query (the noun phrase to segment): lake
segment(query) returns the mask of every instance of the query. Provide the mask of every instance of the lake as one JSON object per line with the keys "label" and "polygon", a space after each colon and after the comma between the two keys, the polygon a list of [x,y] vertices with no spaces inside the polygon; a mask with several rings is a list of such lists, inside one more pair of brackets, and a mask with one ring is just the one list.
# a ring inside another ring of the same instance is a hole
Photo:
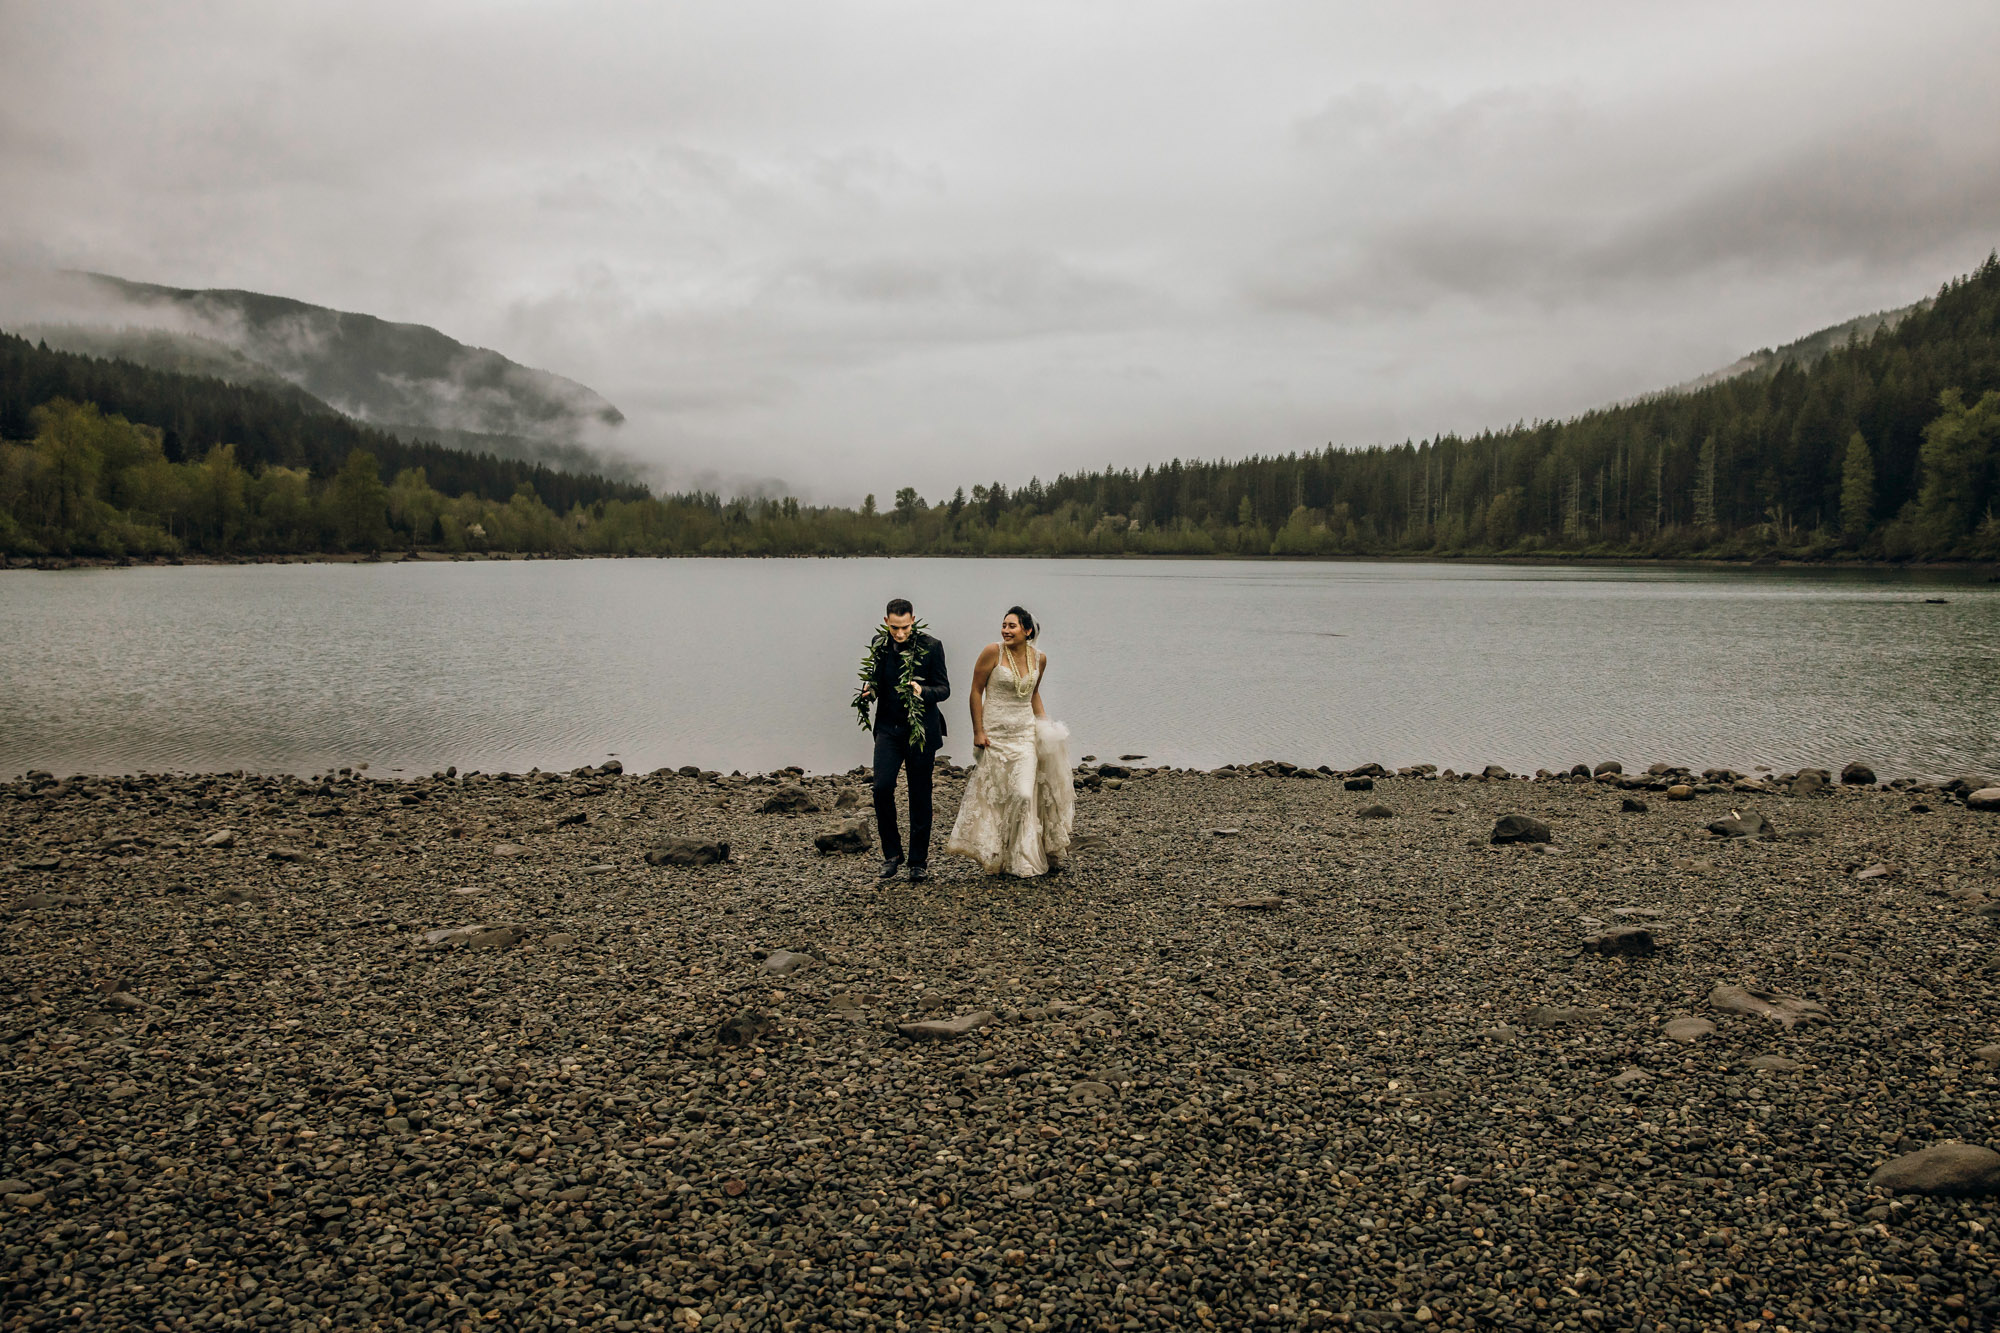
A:
{"label": "lake", "polygon": [[1075,733],[1073,751],[1200,767],[1277,757],[1302,764],[1552,767],[1607,759],[1785,769],[1863,759],[1885,776],[2000,772],[1994,709],[2000,661],[2000,589],[1977,576],[1871,571],[1289,562],[913,560],[624,560],[167,567],[0,574],[0,774],[238,769],[308,774],[365,762],[373,775],[572,767],[616,756],[633,772],[686,764],[752,772],[796,763],[818,773],[866,763],[870,748],[848,705],[859,655],[889,596],[908,596],[946,646],[953,684],[947,752],[963,763],[971,753],[964,695],[975,655],[1013,602],[1044,622],[1045,702]]}

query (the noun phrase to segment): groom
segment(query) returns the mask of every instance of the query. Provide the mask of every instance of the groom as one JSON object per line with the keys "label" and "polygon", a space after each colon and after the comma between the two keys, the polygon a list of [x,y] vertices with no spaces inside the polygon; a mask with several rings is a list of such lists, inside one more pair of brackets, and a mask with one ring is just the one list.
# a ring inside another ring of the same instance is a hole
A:
{"label": "groom", "polygon": [[[895,793],[898,768],[908,773],[910,818],[909,875],[913,883],[929,879],[928,858],[933,819],[932,785],[935,756],[946,730],[939,706],[951,696],[943,647],[935,637],[915,632],[915,615],[908,599],[889,600],[883,622],[887,641],[876,651],[863,697],[875,702],[873,796],[883,858],[880,879],[893,879],[905,861],[905,850],[898,832]],[[922,713],[923,744],[913,744],[908,707],[902,686],[906,662],[915,657],[909,689]]]}

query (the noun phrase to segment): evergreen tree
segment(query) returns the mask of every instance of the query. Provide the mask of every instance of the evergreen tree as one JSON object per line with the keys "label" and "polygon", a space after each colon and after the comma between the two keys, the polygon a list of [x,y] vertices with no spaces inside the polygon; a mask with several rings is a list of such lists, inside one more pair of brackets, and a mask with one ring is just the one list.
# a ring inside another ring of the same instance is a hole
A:
{"label": "evergreen tree", "polygon": [[1850,435],[1842,462],[1840,505],[1842,531],[1849,539],[1858,539],[1868,531],[1873,515],[1875,496],[1875,481],[1873,461],[1864,436],[1857,430]]}

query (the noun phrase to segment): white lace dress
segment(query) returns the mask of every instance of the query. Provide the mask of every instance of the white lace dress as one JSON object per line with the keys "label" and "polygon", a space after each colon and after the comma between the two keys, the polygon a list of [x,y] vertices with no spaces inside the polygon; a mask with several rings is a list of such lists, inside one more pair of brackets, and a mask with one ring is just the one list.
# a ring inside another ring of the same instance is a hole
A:
{"label": "white lace dress", "polygon": [[1069,733],[1061,723],[1035,718],[1031,695],[1023,698],[1004,656],[990,676],[984,698],[984,725],[990,745],[978,753],[945,852],[976,860],[989,875],[1040,876],[1067,857],[1073,828],[1075,798],[1067,744]]}

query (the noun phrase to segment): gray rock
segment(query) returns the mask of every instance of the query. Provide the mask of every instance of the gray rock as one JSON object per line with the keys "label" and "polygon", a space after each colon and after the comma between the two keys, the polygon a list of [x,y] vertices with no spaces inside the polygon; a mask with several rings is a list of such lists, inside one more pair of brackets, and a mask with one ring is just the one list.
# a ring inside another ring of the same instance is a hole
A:
{"label": "gray rock", "polygon": [[1752,812],[1747,814],[1737,813],[1709,823],[1706,827],[1709,832],[1721,837],[1769,840],[1775,838],[1775,833],[1770,823],[1760,814]]}
{"label": "gray rock", "polygon": [[1764,1054],[1743,1061],[1744,1068],[1760,1072],[1790,1072],[1803,1068],[1799,1061],[1775,1054]]}
{"label": "gray rock", "polygon": [[30,1193],[32,1188],[28,1183],[16,1178],[8,1178],[0,1181],[0,1196]]}
{"label": "gray rock", "polygon": [[1484,767],[1481,776],[1487,780],[1498,780],[1502,781],[1511,779],[1513,775],[1510,770],[1501,765],[1494,764]]}
{"label": "gray rock", "polygon": [[1621,813],[1646,813],[1650,810],[1645,800],[1634,797],[1626,797],[1621,800]]}
{"label": "gray rock", "polygon": [[778,789],[757,807],[759,814],[817,812],[821,808],[810,791],[800,785],[788,785]]}
{"label": "gray rock", "polygon": [[1390,819],[1395,817],[1394,812],[1390,807],[1380,804],[1370,804],[1356,811],[1356,818],[1363,819]]}
{"label": "gray rock", "polygon": [[1817,1002],[1776,991],[1752,989],[1733,985],[1721,985],[1713,991],[1709,999],[1711,1006],[1723,1011],[1770,1019],[1790,1030],[1802,1022],[1829,1020],[1826,1009]]}
{"label": "gray rock", "polygon": [[786,950],[759,951],[758,955],[761,959],[763,973],[785,976],[812,966],[817,961],[812,955]]}
{"label": "gray rock", "polygon": [[1991,1066],[2000,1066],[2000,1044],[1990,1044],[1976,1049],[1972,1054],[1975,1061],[1979,1063]]}
{"label": "gray rock", "polygon": [[1571,1006],[1557,1006],[1541,1005],[1533,1008],[1525,1016],[1524,1020],[1529,1026],[1543,1028],[1601,1021],[1606,1015],[1606,1010]]}
{"label": "gray rock", "polygon": [[1636,1067],[1627,1067],[1608,1081],[1617,1087],[1629,1087],[1653,1081],[1654,1076]]}
{"label": "gray rock", "polygon": [[723,1022],[715,1032],[715,1042],[721,1046],[747,1046],[770,1034],[776,1027],[775,1020],[767,1015],[752,1011],[745,1011]]}
{"label": "gray rock", "polygon": [[509,948],[526,938],[528,931],[525,925],[511,924],[476,931],[463,941],[466,947],[483,950],[493,950]]}
{"label": "gray rock", "polygon": [[1968,809],[1979,811],[2000,811],[2000,787],[1985,787],[1968,793],[1965,799]]}
{"label": "gray rock", "polygon": [[1603,761],[1594,766],[1591,771],[1593,776],[1618,775],[1623,773],[1622,764],[1618,761]]}
{"label": "gray rock", "polygon": [[511,842],[499,842],[492,845],[491,854],[496,857],[503,858],[517,858],[526,854],[526,848],[519,844]]}
{"label": "gray rock", "polygon": [[814,840],[815,847],[823,854],[848,854],[865,852],[871,849],[873,844],[869,825],[865,819],[854,819],[843,824],[835,830],[817,835]]}
{"label": "gray rock", "polygon": [[1260,894],[1226,900],[1221,903],[1224,908],[1251,910],[1273,910],[1284,906],[1284,898],[1273,894]]}
{"label": "gray rock", "polygon": [[1877,780],[1874,770],[1865,764],[1858,762],[1850,762],[1840,771],[1839,780],[1842,785],[1857,785],[1864,786],[1873,785]]}
{"label": "gray rock", "polygon": [[1361,792],[1373,791],[1375,786],[1373,778],[1368,777],[1351,777],[1343,780],[1343,788],[1348,791]]}
{"label": "gray rock", "polygon": [[834,809],[839,810],[850,809],[862,805],[865,798],[860,791],[853,788],[844,788],[837,795],[834,802]]}
{"label": "gray rock", "polygon": [[1791,795],[1795,797],[1806,797],[1824,794],[1831,786],[1831,775],[1824,769],[1803,769],[1798,772],[1791,785]]}
{"label": "gray rock", "polygon": [[1517,814],[1509,814],[1499,818],[1490,836],[1490,842],[1497,845],[1508,844],[1544,844],[1552,841],[1552,833],[1549,826],[1531,817]]}
{"label": "gray rock", "polygon": [[1599,932],[1585,941],[1584,948],[1588,951],[1609,956],[1650,956],[1656,952],[1656,941],[1650,929],[1638,926],[1617,926]]}
{"label": "gray rock", "polygon": [[1897,1193],[1950,1196],[1986,1195],[2000,1192],[2000,1154],[1985,1147],[1958,1142],[1948,1142],[1897,1157],[1877,1168],[1869,1177],[1869,1184]]}
{"label": "gray rock", "polygon": [[690,838],[674,838],[644,853],[644,859],[649,865],[695,867],[724,863],[730,858],[730,843]]}
{"label": "gray rock", "polygon": [[1087,1080],[1070,1084],[1068,1099],[1071,1104],[1092,1103],[1112,1100],[1115,1096],[1114,1089],[1102,1082]]}
{"label": "gray rock", "polygon": [[234,846],[239,835],[235,828],[221,828],[207,835],[203,840],[203,846],[213,848],[229,848]]}
{"label": "gray rock", "polygon": [[947,1040],[959,1037],[997,1021],[995,1014],[990,1011],[978,1011],[946,1020],[929,1020],[897,1024],[897,1029],[903,1036],[920,1040]]}
{"label": "gray rock", "polygon": [[269,860],[284,862],[298,862],[305,859],[305,854],[303,850],[293,847],[280,845],[271,847],[266,853]]}
{"label": "gray rock", "polygon": [[1679,1042],[1690,1043],[1714,1034],[1716,1030],[1715,1024],[1709,1020],[1693,1016],[1681,1016],[1668,1021],[1660,1028],[1662,1035]]}

